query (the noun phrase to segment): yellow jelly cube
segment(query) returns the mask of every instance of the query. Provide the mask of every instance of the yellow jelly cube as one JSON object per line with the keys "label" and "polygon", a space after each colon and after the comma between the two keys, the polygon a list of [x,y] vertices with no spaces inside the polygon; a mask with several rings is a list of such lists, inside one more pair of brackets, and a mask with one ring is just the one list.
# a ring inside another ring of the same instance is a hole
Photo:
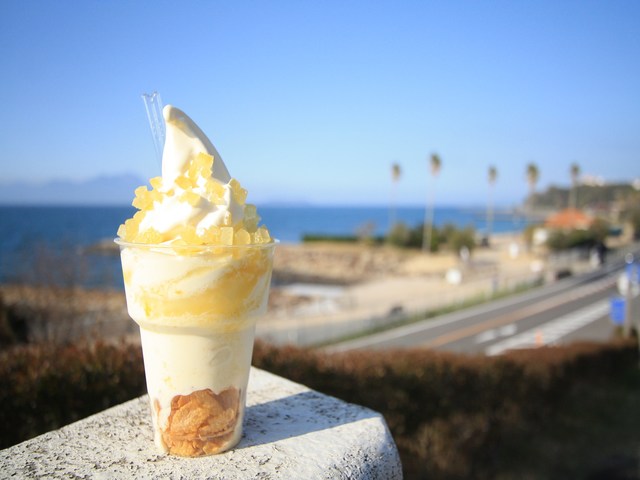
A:
{"label": "yellow jelly cube", "polygon": [[254,239],[254,243],[258,243],[261,244],[265,243],[269,243],[271,240],[270,234],[267,228],[263,226],[261,226],[261,227],[257,229],[255,233],[253,235]]}
{"label": "yellow jelly cube", "polygon": [[194,187],[193,186],[192,180],[184,176],[179,176],[173,181],[176,185],[184,190],[190,190]]}
{"label": "yellow jelly cube", "polygon": [[244,227],[249,233],[253,233],[257,230],[257,226],[258,222],[257,219],[247,221],[246,218],[244,222]]}
{"label": "yellow jelly cube", "polygon": [[220,243],[224,245],[233,245],[234,237],[234,231],[232,227],[221,227],[220,230]]}
{"label": "yellow jelly cube", "polygon": [[262,235],[263,239],[267,242],[271,242],[272,240],[269,230],[266,227],[262,226],[261,226],[259,230],[261,230]]}
{"label": "yellow jelly cube", "polygon": [[135,219],[135,215],[134,218],[127,219],[123,225],[121,225],[118,231],[118,235],[123,239],[127,241],[133,242],[138,233],[139,221]]}
{"label": "yellow jelly cube", "polygon": [[153,228],[148,229],[139,233],[137,237],[136,236],[136,241],[140,243],[153,244],[161,243],[163,240],[163,235],[159,232]]}
{"label": "yellow jelly cube", "polygon": [[196,182],[198,179],[200,175],[200,170],[198,166],[192,161],[189,166],[187,170],[187,176],[192,182]]}
{"label": "yellow jelly cube", "polygon": [[146,213],[142,211],[139,211],[135,213],[131,220],[135,222],[138,226],[140,224],[146,215]]}
{"label": "yellow jelly cube", "polygon": [[149,191],[146,186],[142,186],[135,189],[135,197],[132,203],[134,207],[140,210],[145,210],[149,208],[152,204],[152,200],[149,195]]}
{"label": "yellow jelly cube", "polygon": [[140,210],[147,210],[150,205],[150,203],[148,199],[142,199],[139,197],[135,197],[133,201],[132,202],[132,206]]}
{"label": "yellow jelly cube", "polygon": [[118,229],[117,234],[118,237],[125,240],[127,239],[127,229],[125,225],[126,224],[121,224]]}
{"label": "yellow jelly cube", "polygon": [[200,152],[196,157],[194,161],[200,168],[203,176],[210,176],[214,160],[213,156],[203,152]]}
{"label": "yellow jelly cube", "polygon": [[201,238],[205,244],[214,244],[219,243],[220,239],[220,232],[218,226],[211,226],[206,230],[202,233]]}
{"label": "yellow jelly cube", "polygon": [[181,238],[185,240],[187,244],[194,245],[198,245],[202,244],[202,240],[197,233],[195,227],[187,225],[182,228],[181,234]]}
{"label": "yellow jelly cube", "polygon": [[161,189],[162,185],[162,177],[158,176],[150,179],[150,184],[152,187],[152,188],[157,190]]}
{"label": "yellow jelly cube", "polygon": [[134,192],[135,196],[143,196],[150,191],[148,189],[146,186],[139,186],[141,187],[137,187]]}
{"label": "yellow jelly cube", "polygon": [[247,245],[251,243],[251,237],[249,233],[244,229],[241,229],[236,232],[235,231],[234,240],[234,244],[237,245]]}
{"label": "yellow jelly cube", "polygon": [[190,204],[192,206],[196,206],[200,202],[201,198],[198,194],[192,191],[184,191],[180,197],[181,200],[186,202]]}
{"label": "yellow jelly cube", "polygon": [[253,204],[245,204],[244,209],[244,214],[245,218],[252,218],[257,217],[257,209],[255,205]]}
{"label": "yellow jelly cube", "polygon": [[255,232],[257,228],[260,218],[257,214],[256,206],[252,204],[246,204],[244,207],[244,226],[247,231],[251,233]]}
{"label": "yellow jelly cube", "polygon": [[217,181],[213,179],[208,178],[205,184],[205,189],[207,193],[207,197],[209,201],[215,204],[222,204],[224,203],[223,199],[225,194],[225,190],[223,186]]}
{"label": "yellow jelly cube", "polygon": [[163,196],[163,194],[159,191],[154,189],[149,192],[148,197],[150,198],[151,202],[156,202],[156,201],[160,202],[162,200]]}
{"label": "yellow jelly cube", "polygon": [[207,178],[211,176],[211,172],[213,161],[213,157],[201,151],[196,157],[192,159],[190,163],[187,171],[187,175],[191,180],[195,182],[199,177]]}
{"label": "yellow jelly cube", "polygon": [[241,187],[240,183],[235,179],[232,178],[229,182],[230,187],[233,195],[236,201],[241,205],[245,203],[247,196],[247,190]]}

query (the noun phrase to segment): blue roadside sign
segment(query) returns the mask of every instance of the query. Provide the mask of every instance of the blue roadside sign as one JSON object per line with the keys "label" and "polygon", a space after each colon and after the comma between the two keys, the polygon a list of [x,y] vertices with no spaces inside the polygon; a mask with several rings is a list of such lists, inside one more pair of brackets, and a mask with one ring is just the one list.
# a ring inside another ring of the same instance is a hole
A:
{"label": "blue roadside sign", "polygon": [[616,325],[624,325],[625,317],[626,306],[626,302],[624,297],[615,296],[610,298],[610,317],[612,322]]}
{"label": "blue roadside sign", "polygon": [[627,263],[625,267],[626,274],[629,279],[632,280],[633,280],[634,276],[634,272],[636,269],[636,265],[633,263]]}

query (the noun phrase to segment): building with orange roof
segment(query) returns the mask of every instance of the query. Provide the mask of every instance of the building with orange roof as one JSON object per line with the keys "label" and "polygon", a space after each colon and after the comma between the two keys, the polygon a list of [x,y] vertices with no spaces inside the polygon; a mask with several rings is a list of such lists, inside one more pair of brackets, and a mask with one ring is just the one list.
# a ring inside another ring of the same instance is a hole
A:
{"label": "building with orange roof", "polygon": [[594,222],[594,218],[578,209],[571,208],[567,208],[556,213],[548,217],[545,222],[545,227],[548,229],[565,230],[575,230],[573,229],[585,230],[589,229]]}

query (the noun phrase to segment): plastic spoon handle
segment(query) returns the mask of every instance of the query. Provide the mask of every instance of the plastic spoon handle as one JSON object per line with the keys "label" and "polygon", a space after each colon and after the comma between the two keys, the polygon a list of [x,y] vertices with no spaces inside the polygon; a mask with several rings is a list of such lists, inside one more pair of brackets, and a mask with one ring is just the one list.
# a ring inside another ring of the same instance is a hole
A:
{"label": "plastic spoon handle", "polygon": [[152,134],[157,157],[159,162],[162,163],[162,154],[164,146],[166,133],[164,119],[162,114],[163,104],[159,93],[154,91],[153,93],[149,94],[144,93],[142,97],[146,110]]}

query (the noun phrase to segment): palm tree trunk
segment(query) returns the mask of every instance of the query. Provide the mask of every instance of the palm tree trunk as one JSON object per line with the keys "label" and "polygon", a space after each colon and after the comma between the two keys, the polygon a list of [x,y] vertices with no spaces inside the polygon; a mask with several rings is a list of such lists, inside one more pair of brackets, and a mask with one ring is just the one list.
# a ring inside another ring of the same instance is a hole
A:
{"label": "palm tree trunk", "polygon": [[493,197],[493,186],[489,190],[489,194],[487,212],[487,241],[490,245],[490,239],[492,235],[493,225],[494,212]]}
{"label": "palm tree trunk", "polygon": [[431,246],[433,230],[434,213],[435,197],[435,179],[434,177],[432,188],[429,195],[429,199],[428,203],[429,207],[425,211],[425,222],[423,228],[423,244],[422,249],[426,252],[431,252]]}
{"label": "palm tree trunk", "polygon": [[390,234],[396,223],[396,184],[395,180],[392,184],[391,194],[390,197],[389,222],[388,231]]}
{"label": "palm tree trunk", "polygon": [[570,198],[570,208],[577,209],[577,186],[573,185],[571,189]]}

